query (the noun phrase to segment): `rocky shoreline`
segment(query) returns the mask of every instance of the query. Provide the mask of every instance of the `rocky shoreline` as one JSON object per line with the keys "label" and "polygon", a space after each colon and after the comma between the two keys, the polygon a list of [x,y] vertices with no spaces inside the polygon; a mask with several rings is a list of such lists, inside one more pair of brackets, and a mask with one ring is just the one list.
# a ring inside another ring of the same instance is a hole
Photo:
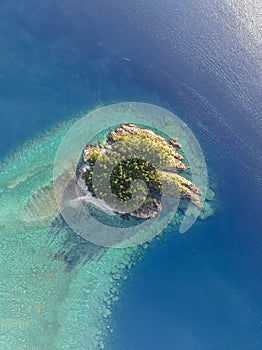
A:
{"label": "rocky shoreline", "polygon": [[[150,130],[145,129],[133,124],[128,123],[120,125],[115,129],[109,132],[104,143],[100,143],[96,145],[87,144],[84,149],[77,170],[77,180],[81,185],[81,190],[87,189],[85,195],[94,205],[100,207],[99,203],[106,203],[107,193],[99,193],[99,199],[96,194],[97,188],[94,188],[92,180],[93,172],[96,161],[103,159],[102,166],[105,171],[109,167],[110,157],[115,160],[119,151],[118,146],[120,141],[122,147],[121,151],[128,151],[133,157],[121,163],[119,163],[112,173],[110,180],[110,184],[113,195],[124,204],[135,194],[139,199],[143,193],[142,188],[131,194],[130,187],[135,179],[143,180],[146,183],[148,192],[146,196],[146,199],[138,209],[127,211],[119,209],[111,209],[116,214],[120,214],[124,219],[130,216],[143,219],[155,218],[162,208],[161,199],[162,196],[168,196],[179,197],[184,203],[191,200],[197,209],[202,210],[203,208],[200,200],[201,192],[197,186],[183,176],[183,171],[188,170],[189,166],[185,164],[183,155],[179,153],[181,146],[176,139],[172,138],[168,140]],[[160,165],[159,169],[152,167],[149,161],[136,158],[136,149],[140,149],[146,154],[150,154],[156,161]],[[93,197],[93,201],[89,199]]]}

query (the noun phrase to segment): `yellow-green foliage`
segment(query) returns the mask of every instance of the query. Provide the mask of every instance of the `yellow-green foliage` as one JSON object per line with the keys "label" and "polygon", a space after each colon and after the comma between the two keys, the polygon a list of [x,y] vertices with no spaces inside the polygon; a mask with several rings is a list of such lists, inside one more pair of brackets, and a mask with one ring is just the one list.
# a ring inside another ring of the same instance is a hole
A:
{"label": "yellow-green foliage", "polygon": [[90,152],[85,160],[85,162],[88,162],[91,166],[95,166],[94,165],[96,161],[100,155],[100,151],[96,148],[94,147],[92,151]]}
{"label": "yellow-green foliage", "polygon": [[[153,162],[158,167],[164,167],[172,166],[173,158],[161,143],[158,144],[142,134],[133,136],[123,136],[119,137],[118,141],[123,141],[117,143],[113,150],[108,150],[100,159],[99,166],[102,171],[101,173],[100,180],[103,181],[103,172],[106,172],[112,163],[116,163],[118,165],[112,170],[110,181],[111,192],[118,198],[124,201],[129,200],[132,196],[130,188],[131,183],[136,179],[143,180],[146,184],[150,194],[160,194],[162,186],[156,170],[152,164],[146,160],[149,154]],[[89,153],[86,161],[93,167],[96,161],[101,154],[99,149],[94,147]],[[97,189],[93,187],[92,180],[93,171],[86,172],[86,184],[89,190],[95,195]],[[119,154],[130,155],[130,158],[120,162],[115,161],[119,158]],[[137,150],[143,150],[146,159],[136,158]],[[98,193],[100,198],[106,197],[106,193]],[[138,190],[134,191],[135,197],[139,196]],[[97,182],[99,185],[99,176]]]}
{"label": "yellow-green foliage", "polygon": [[115,137],[115,141],[122,141],[121,143],[124,147],[123,152],[128,152],[128,154],[133,155],[137,154],[137,150],[143,150],[145,157],[150,156],[150,159],[153,159],[155,164],[161,168],[166,168],[170,167],[171,168],[176,166],[176,161],[174,157],[171,152],[171,149],[154,139],[152,139],[145,135],[141,134],[142,135],[133,135],[131,136],[127,135],[123,135]]}

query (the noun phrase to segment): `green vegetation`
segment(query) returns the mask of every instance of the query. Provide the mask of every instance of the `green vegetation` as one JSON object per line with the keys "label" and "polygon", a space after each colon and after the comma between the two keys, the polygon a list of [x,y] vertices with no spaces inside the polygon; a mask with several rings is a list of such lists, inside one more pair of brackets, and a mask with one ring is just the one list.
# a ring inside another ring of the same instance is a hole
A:
{"label": "green vegetation", "polygon": [[110,131],[104,144],[99,144],[95,146],[87,145],[83,152],[83,167],[82,176],[89,191],[95,196],[106,201],[114,196],[124,203],[132,199],[138,209],[128,214],[145,218],[155,216],[157,211],[161,210],[161,196],[175,196],[187,200],[192,198],[194,203],[198,208],[202,208],[200,201],[200,192],[198,188],[188,180],[178,174],[178,172],[184,171],[189,168],[182,162],[184,158],[177,150],[177,144],[175,139],[167,140],[151,131],[144,129],[132,124],[122,124],[114,130]]}
{"label": "green vegetation", "polygon": [[[120,162],[113,170],[110,177],[110,187],[113,194],[119,199],[123,201],[129,200],[132,196],[130,186],[135,179],[143,180],[147,187],[150,195],[160,195],[162,186],[158,173],[154,167],[147,161],[136,158],[132,158]],[[105,172],[109,167],[110,161],[111,163],[115,153],[111,151],[107,156],[103,156],[103,160],[99,163],[99,167]],[[93,175],[93,171],[91,170],[85,174],[85,182],[90,192],[95,195],[97,188],[94,188],[92,180]],[[88,161],[92,168],[98,158],[96,150],[89,155]],[[100,172],[100,177],[98,176],[97,182],[99,185],[99,177],[101,182],[104,180],[103,172]],[[99,198],[105,198],[108,193],[99,193]],[[138,195],[139,188],[133,190],[134,195]],[[139,191],[143,191],[141,187]]]}
{"label": "green vegetation", "polygon": [[120,142],[123,149],[119,149],[119,151],[128,154],[132,155],[136,155],[138,150],[143,150],[143,153],[146,157],[150,156],[150,159],[153,159],[155,164],[157,164],[159,168],[169,168],[176,167],[177,162],[172,153],[172,148],[168,145],[163,144],[156,139],[151,138],[143,134],[138,135],[127,135],[115,136],[114,139],[115,142]]}
{"label": "green vegetation", "polygon": [[131,199],[131,195],[130,186],[132,182],[136,179],[144,180],[151,195],[158,194],[160,195],[162,185],[155,169],[149,162],[139,159],[130,159],[122,162],[116,167],[114,169],[111,175],[110,182],[111,189],[113,194],[119,199],[125,201]]}

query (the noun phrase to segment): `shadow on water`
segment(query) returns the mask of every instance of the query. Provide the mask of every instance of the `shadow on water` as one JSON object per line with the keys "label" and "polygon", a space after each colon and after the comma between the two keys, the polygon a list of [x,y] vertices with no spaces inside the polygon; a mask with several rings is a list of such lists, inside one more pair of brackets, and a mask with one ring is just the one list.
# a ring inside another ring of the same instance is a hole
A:
{"label": "shadow on water", "polygon": [[90,262],[96,258],[97,259],[105,254],[106,248],[100,247],[92,243],[87,241],[79,235],[72,230],[65,222],[61,215],[52,222],[50,231],[51,241],[57,238],[61,239],[61,234],[63,237],[62,242],[60,248],[53,258],[56,260],[61,260],[65,262],[67,272],[71,272],[77,265],[82,264],[86,264]]}

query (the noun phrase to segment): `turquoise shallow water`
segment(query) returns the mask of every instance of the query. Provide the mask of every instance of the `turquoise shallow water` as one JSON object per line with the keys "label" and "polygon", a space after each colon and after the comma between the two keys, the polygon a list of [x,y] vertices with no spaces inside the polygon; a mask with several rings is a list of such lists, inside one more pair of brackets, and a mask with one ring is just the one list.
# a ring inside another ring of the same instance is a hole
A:
{"label": "turquoise shallow water", "polygon": [[[2,272],[3,287],[1,293],[2,312],[0,327],[2,335],[1,340],[3,349],[13,349],[19,347],[23,349],[103,349],[113,331],[111,320],[112,307],[118,298],[122,280],[127,278],[126,273],[142,256],[147,245],[125,249],[103,248],[87,242],[71,230],[59,215],[59,210],[55,199],[53,186],[53,167],[58,147],[66,133],[75,121],[70,120],[61,124],[49,132],[27,143],[4,162],[1,171],[1,263],[5,268]],[[126,116],[130,113],[128,103]]]}
{"label": "turquoise shallow water", "polygon": [[[98,0],[50,1],[40,3],[30,0],[20,1],[7,0],[0,3],[1,50],[0,55],[0,153],[2,158],[17,148],[1,168],[0,247],[1,270],[0,307],[0,349],[82,349],[111,348],[115,350],[172,350],[176,347],[180,350],[256,350],[261,348],[261,216],[261,81],[258,70],[257,2],[222,1],[194,3],[190,0],[165,2],[132,0],[127,2]],[[55,149],[72,122],[66,122],[39,138],[34,138],[60,122],[96,106],[121,101],[140,101],[153,103],[176,112],[194,131],[203,148],[209,167],[217,184],[218,199],[215,218],[197,223],[186,237],[170,232],[143,255],[144,250],[107,252],[85,243],[64,226],[60,220],[52,221],[55,209],[50,187]],[[129,272],[124,267],[137,260],[142,254],[143,258],[132,271],[131,281],[124,281]],[[110,314],[109,305],[113,305],[113,320]]]}
{"label": "turquoise shallow water", "polygon": [[[111,333],[107,318],[111,315],[110,304],[117,299],[118,286],[124,266],[131,264],[132,250],[105,250],[79,240],[74,236],[70,244],[65,244],[70,238],[70,230],[61,221],[53,224],[57,211],[52,187],[53,163],[56,149],[63,135],[72,123],[68,122],[63,124],[53,131],[27,144],[13,155],[2,167],[1,178],[1,264],[4,268],[1,272],[1,317],[0,328],[2,349],[102,349],[106,334]],[[75,264],[70,260],[69,255],[75,260],[81,254],[81,248],[83,257],[91,260],[83,266]],[[77,249],[72,250],[77,242]]]}

